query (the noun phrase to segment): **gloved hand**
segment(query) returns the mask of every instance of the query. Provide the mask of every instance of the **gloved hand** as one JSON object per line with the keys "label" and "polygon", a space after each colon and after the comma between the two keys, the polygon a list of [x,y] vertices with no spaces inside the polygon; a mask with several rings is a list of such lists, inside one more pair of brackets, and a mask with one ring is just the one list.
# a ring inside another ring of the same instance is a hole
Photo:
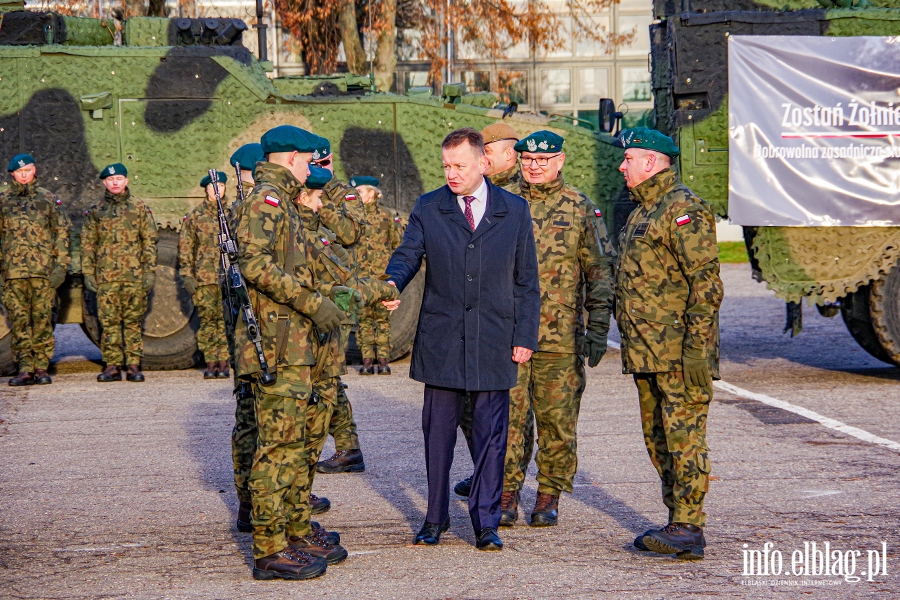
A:
{"label": "gloved hand", "polygon": [[683,352],[682,360],[684,381],[687,386],[694,387],[708,387],[711,383],[711,376],[707,359],[698,355],[701,353],[694,351]]}
{"label": "gloved hand", "polygon": [[143,288],[144,292],[148,292],[154,287],[155,283],[155,272],[151,271],[145,271],[143,278]]}
{"label": "gloved hand", "polygon": [[349,287],[343,286],[333,286],[329,293],[330,298],[334,301],[335,305],[342,311],[354,317],[358,317],[363,305],[363,299],[361,293]]}
{"label": "gloved hand", "polygon": [[97,289],[96,277],[92,276],[85,275],[83,279],[84,281],[84,286],[88,291],[96,293]]}
{"label": "gloved hand", "polygon": [[183,287],[189,294],[193,296],[197,289],[197,282],[195,278],[189,275],[182,277],[183,281]]}
{"label": "gloved hand", "polygon": [[584,345],[584,354],[587,359],[590,369],[598,365],[607,350],[607,333],[589,329],[587,329]]}
{"label": "gloved hand", "polygon": [[323,296],[320,308],[314,313],[310,317],[314,322],[319,333],[323,334],[339,328],[346,316],[329,298]]}
{"label": "gloved hand", "polygon": [[50,274],[49,278],[49,282],[50,286],[54,289],[58,289],[62,284],[65,280],[67,271],[66,267],[61,265],[57,265]]}

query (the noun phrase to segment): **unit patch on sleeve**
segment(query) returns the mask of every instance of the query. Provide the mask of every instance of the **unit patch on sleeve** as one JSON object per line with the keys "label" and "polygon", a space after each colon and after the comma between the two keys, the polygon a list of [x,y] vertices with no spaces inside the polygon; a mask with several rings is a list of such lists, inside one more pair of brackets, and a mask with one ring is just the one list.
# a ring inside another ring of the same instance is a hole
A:
{"label": "unit patch on sleeve", "polygon": [[594,212],[595,217],[602,217],[602,213],[600,209],[596,209],[595,207]]}
{"label": "unit patch on sleeve", "polygon": [[680,216],[675,219],[676,224],[680,227],[690,223],[691,219],[689,215],[685,214]]}
{"label": "unit patch on sleeve", "polygon": [[276,197],[271,196],[266,194],[265,199],[265,203],[269,204],[269,205],[277,207],[280,203],[280,200]]}

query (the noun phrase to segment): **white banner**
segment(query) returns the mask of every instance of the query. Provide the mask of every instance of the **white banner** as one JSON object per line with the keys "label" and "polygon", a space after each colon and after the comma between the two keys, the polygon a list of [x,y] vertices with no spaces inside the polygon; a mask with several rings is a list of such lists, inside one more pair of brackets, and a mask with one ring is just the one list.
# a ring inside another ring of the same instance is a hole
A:
{"label": "white banner", "polygon": [[900,225],[900,37],[733,36],[729,38],[729,218],[736,224],[752,226],[877,226]]}

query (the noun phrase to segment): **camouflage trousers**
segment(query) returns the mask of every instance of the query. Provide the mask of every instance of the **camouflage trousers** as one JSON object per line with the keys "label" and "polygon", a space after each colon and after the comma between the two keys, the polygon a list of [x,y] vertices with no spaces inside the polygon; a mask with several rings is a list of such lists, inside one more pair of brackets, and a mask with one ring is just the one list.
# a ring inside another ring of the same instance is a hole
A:
{"label": "camouflage trousers", "polygon": [[[508,481],[515,477],[517,473],[521,473],[523,481],[532,457],[534,448],[534,414],[529,403],[529,405],[523,409],[527,411],[526,421],[523,431],[515,433],[522,439],[521,461],[516,466],[508,461],[505,465],[505,471],[504,480]],[[471,397],[468,393],[464,399],[459,421],[459,426],[463,433],[469,451],[474,460],[475,452],[472,431],[473,407]],[[516,407],[510,401],[510,418],[514,411],[521,411],[524,407]],[[508,436],[507,441],[509,446],[510,441]]]}
{"label": "camouflage trousers", "polygon": [[53,304],[57,294],[49,284],[48,278],[35,278],[6,279],[2,294],[2,301],[8,312],[12,336],[12,350],[20,372],[32,372],[37,369],[48,369],[55,347],[52,319]]}
{"label": "camouflage trousers", "polygon": [[306,468],[309,474],[308,478],[298,482],[293,492],[295,496],[293,505],[298,511],[293,520],[298,523],[302,517],[299,511],[302,507],[306,512],[306,521],[309,522],[309,501],[315,474],[316,465],[328,436],[329,426],[334,408],[337,402],[338,389],[342,388],[339,378],[335,377],[316,382],[313,386],[313,400],[307,405],[307,419],[306,423],[307,431],[305,451],[308,459]]}
{"label": "camouflage trousers", "polygon": [[235,486],[239,502],[251,502],[251,493],[249,484],[257,442],[258,434],[255,411],[255,398],[251,384],[239,382],[235,391],[236,404],[235,419],[235,424],[232,431],[232,452]]}
{"label": "camouflage trousers", "polygon": [[703,503],[708,487],[710,468],[706,438],[706,422],[713,393],[711,386],[702,388],[685,386],[681,371],[657,373],[635,374],[634,379],[638,390],[644,439],[651,461],[661,480],[663,501],[669,510],[669,522],[687,523],[702,527],[705,523]]}
{"label": "camouflage trousers", "polygon": [[142,354],[142,323],[147,306],[147,293],[143,289],[141,282],[113,282],[99,285],[97,295],[98,318],[101,328],[101,351],[103,359],[108,365],[118,365],[139,364]]}
{"label": "camouflage trousers", "polygon": [[334,439],[336,451],[356,450],[360,448],[357,427],[354,419],[352,406],[341,381],[338,377],[337,400],[331,418],[328,432]]}
{"label": "camouflage trousers", "polygon": [[223,307],[222,291],[220,285],[205,285],[197,288],[193,298],[200,322],[200,327],[196,336],[199,349],[203,353],[205,361],[210,362],[229,361],[229,346],[226,337]]}
{"label": "camouflage trousers", "polygon": [[361,313],[356,338],[357,344],[364,359],[386,358],[390,360],[391,343],[390,338],[390,313],[380,302],[372,306],[366,306]]}
{"label": "camouflage trousers", "polygon": [[290,392],[290,396],[267,393],[267,388],[254,385],[255,408],[258,436],[249,483],[252,499],[253,550],[254,558],[261,558],[280,551],[288,546],[288,536],[304,536],[310,533],[309,506],[295,506],[296,489],[307,485],[310,474],[307,444],[307,407],[311,394],[311,367],[305,366],[279,368],[278,379],[271,389]]}
{"label": "camouflage trousers", "polygon": [[542,352],[534,352],[530,361],[519,365],[517,384],[510,392],[510,418],[505,469],[504,491],[520,491],[524,485],[525,471],[522,467],[529,408],[533,411],[537,432],[538,447],[536,456],[538,492],[559,495],[562,491],[571,493],[577,468],[577,448],[576,431],[581,399],[585,387],[584,358],[576,354]]}

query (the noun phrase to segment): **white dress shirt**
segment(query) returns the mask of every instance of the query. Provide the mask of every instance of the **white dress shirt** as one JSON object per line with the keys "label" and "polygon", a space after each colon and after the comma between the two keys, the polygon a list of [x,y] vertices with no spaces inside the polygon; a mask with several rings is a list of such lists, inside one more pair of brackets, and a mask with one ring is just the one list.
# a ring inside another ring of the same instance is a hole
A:
{"label": "white dress shirt", "polygon": [[[475,228],[477,228],[486,210],[488,195],[488,188],[485,180],[483,177],[481,185],[472,195],[477,199],[471,202],[471,207]],[[458,194],[457,198],[459,207],[465,213],[466,204],[463,196]]]}

